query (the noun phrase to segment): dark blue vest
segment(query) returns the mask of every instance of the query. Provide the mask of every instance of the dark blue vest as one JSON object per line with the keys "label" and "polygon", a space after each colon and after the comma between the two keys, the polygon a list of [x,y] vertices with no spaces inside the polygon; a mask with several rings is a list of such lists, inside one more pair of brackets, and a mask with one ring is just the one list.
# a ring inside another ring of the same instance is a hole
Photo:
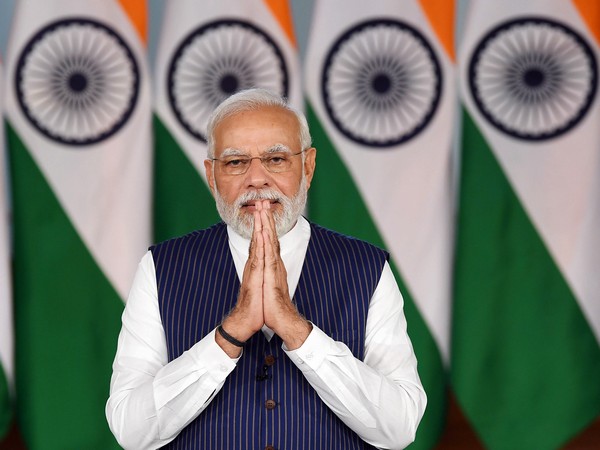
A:
{"label": "dark blue vest", "polygon": [[[229,376],[222,389],[202,414],[182,431],[166,448],[180,449],[243,450],[274,448],[278,450],[372,449],[334,415],[321,400],[294,364],[281,350],[282,340],[276,335],[269,342],[260,331],[250,339],[236,368]],[[219,223],[213,227],[159,244],[151,248],[156,268],[159,304],[170,360],[177,358],[218,325],[235,304],[240,285],[229,249],[226,225]],[[363,359],[365,327],[370,299],[376,287],[388,254],[369,244],[311,224],[311,237],[294,300],[300,313],[334,339],[345,343],[357,358]]]}

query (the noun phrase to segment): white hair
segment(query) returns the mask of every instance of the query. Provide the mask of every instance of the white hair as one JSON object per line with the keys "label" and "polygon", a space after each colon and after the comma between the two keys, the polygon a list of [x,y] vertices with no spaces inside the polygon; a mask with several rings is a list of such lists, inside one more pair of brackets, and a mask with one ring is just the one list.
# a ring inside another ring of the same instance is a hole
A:
{"label": "white hair", "polygon": [[303,113],[292,107],[288,104],[286,99],[268,90],[259,88],[253,88],[240,91],[227,98],[215,108],[208,120],[206,132],[207,140],[207,154],[208,158],[214,158],[215,152],[215,147],[214,132],[218,125],[225,119],[241,112],[261,109],[265,107],[278,107],[293,113],[297,119],[299,127],[299,138],[301,151],[310,148],[312,142],[306,118]]}

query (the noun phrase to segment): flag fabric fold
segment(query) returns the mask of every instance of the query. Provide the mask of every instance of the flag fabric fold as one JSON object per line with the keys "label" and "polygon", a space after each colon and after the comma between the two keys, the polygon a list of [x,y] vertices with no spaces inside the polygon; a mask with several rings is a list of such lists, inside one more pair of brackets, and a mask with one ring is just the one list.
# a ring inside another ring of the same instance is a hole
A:
{"label": "flag fabric fold", "polygon": [[206,183],[203,162],[206,157],[205,123],[213,109],[228,96],[240,90],[255,87],[267,88],[287,97],[294,106],[301,107],[302,100],[299,76],[299,64],[289,8],[287,0],[244,0],[206,1],[200,8],[195,0],[180,0],[166,3],[156,63],[155,106],[154,122],[156,147],[154,212],[155,236],[158,241],[212,225],[218,218],[212,197]]}
{"label": "flag fabric fold", "polygon": [[[4,178],[7,172],[4,131],[3,123],[0,127],[0,281],[0,329],[0,442],[7,433],[13,416],[14,372],[14,351],[13,328],[12,299],[10,261],[9,226],[9,215],[7,189],[8,180]],[[0,60],[0,110],[3,111],[4,99],[3,90],[3,66]]]}
{"label": "flag fabric fold", "polygon": [[556,0],[542,2],[513,0],[500,3],[489,0],[473,2],[469,10],[459,60],[464,122],[455,274],[452,359],[452,384],[461,407],[488,449],[536,448],[551,449],[560,447],[600,414],[600,280],[597,274],[600,263],[600,201],[600,103],[597,94],[599,45],[598,17],[586,17],[585,2]]}
{"label": "flag fabric fold", "polygon": [[23,0],[16,4],[7,53],[5,89],[13,203],[16,370],[17,420],[27,446],[33,449],[77,448],[119,448],[105,423],[104,412],[122,309],[136,267],[150,240],[151,114],[150,93],[145,50],[145,2],[141,0],[54,0],[43,2]]}
{"label": "flag fabric fold", "polygon": [[428,407],[412,448],[432,448],[442,433],[445,421],[447,363],[449,358],[450,268],[452,245],[453,164],[452,153],[455,123],[452,119],[457,106],[453,46],[454,2],[424,1],[363,3],[359,1],[327,1],[316,1],[306,60],[305,72],[309,122],[318,154],[317,174],[310,190],[309,217],[319,223],[384,247],[391,253],[391,263],[404,296],[408,328],[419,363],[419,373],[428,396]]}

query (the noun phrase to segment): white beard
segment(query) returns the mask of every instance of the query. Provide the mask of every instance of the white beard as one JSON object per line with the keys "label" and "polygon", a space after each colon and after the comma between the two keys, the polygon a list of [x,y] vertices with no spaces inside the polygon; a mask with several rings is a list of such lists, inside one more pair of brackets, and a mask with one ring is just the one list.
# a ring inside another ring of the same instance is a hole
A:
{"label": "white beard", "polygon": [[215,184],[215,199],[218,212],[223,221],[228,225],[236,232],[243,237],[250,240],[254,229],[254,218],[253,214],[242,213],[242,206],[250,201],[259,200],[270,200],[279,202],[282,207],[279,211],[274,212],[274,217],[277,236],[280,237],[287,233],[294,225],[304,210],[307,198],[306,176],[303,174],[299,188],[296,194],[290,198],[271,188],[266,188],[246,193],[239,196],[232,204],[228,204],[221,196]]}

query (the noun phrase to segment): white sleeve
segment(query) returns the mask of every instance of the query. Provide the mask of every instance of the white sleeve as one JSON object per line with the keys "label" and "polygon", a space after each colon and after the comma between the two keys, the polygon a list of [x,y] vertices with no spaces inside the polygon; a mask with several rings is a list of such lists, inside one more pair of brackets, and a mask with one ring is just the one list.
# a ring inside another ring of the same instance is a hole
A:
{"label": "white sleeve", "polygon": [[106,414],[110,428],[120,445],[127,449],[156,449],[173,440],[181,430],[202,412],[222,387],[226,378],[236,366],[237,359],[232,359],[215,343],[214,330],[175,360],[169,362],[166,342],[159,309],[155,270],[152,255],[149,251],[140,262],[122,317],[122,328],[119,335],[116,355],[113,366],[109,398],[106,407]]}
{"label": "white sleeve", "polygon": [[303,373],[320,397],[337,416],[366,442],[378,448],[393,449],[404,448],[412,442],[426,406],[426,396],[417,372],[417,361],[406,328],[402,296],[389,266],[386,262],[379,282],[370,303],[366,327],[364,362],[356,359],[344,343],[335,341],[316,326],[300,348],[286,353]]}

